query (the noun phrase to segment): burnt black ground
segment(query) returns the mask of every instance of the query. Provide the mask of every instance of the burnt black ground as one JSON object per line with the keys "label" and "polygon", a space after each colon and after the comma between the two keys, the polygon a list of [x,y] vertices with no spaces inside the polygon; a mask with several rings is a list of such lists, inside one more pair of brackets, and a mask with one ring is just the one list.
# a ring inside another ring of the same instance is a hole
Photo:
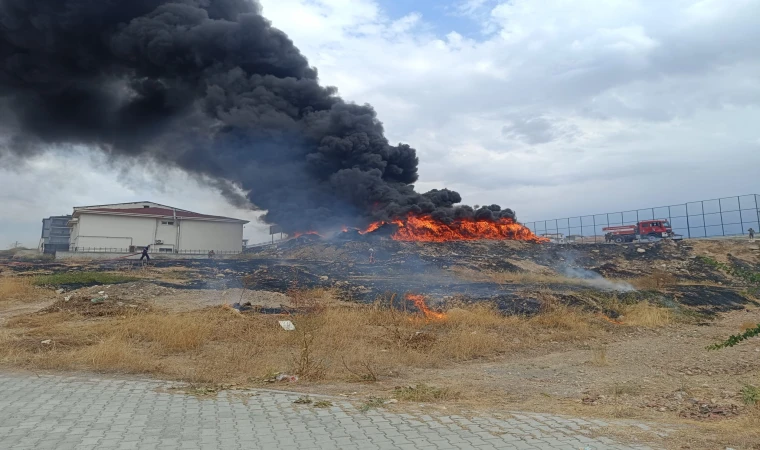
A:
{"label": "burnt black ground", "polygon": [[[483,241],[476,242],[412,243],[375,238],[341,239],[323,239],[313,236],[304,236],[275,246],[259,248],[237,259],[195,260],[151,260],[151,267],[165,269],[191,269],[181,282],[170,283],[157,281],[160,285],[180,289],[215,289],[245,288],[286,293],[293,289],[326,288],[338,290],[347,301],[370,302],[393,297],[398,301],[409,293],[425,295],[432,304],[454,301],[494,301],[505,313],[530,314],[537,312],[541,306],[537,292],[552,292],[568,304],[581,304],[604,312],[605,308],[598,299],[614,296],[625,302],[646,300],[686,307],[708,314],[746,307],[748,300],[741,292],[745,286],[696,257],[689,241],[616,245],[604,244],[562,245]],[[645,276],[656,270],[667,272],[681,282],[709,282],[714,285],[673,286],[654,292],[612,293],[574,284],[520,283],[500,283],[467,279],[453,269],[465,269],[477,274],[512,272],[524,272],[526,263],[562,275],[569,269],[580,269],[609,278],[624,279]],[[74,265],[58,262],[16,262],[0,264],[0,270],[21,273],[32,271],[54,273],[64,271],[122,271],[134,264],[123,260],[113,260]],[[374,250],[375,262],[369,263],[370,248]],[[85,285],[66,285],[68,291]],[[753,267],[742,261],[744,269]]]}

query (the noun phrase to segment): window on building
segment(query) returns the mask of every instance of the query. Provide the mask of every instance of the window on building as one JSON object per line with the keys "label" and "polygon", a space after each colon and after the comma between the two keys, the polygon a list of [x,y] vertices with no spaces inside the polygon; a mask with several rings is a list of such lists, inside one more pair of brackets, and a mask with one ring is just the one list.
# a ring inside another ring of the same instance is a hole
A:
{"label": "window on building", "polygon": [[162,253],[172,253],[173,251],[173,249],[171,248],[159,248],[159,252]]}
{"label": "window on building", "polygon": [[164,225],[174,225],[174,221],[162,221],[161,224]]}

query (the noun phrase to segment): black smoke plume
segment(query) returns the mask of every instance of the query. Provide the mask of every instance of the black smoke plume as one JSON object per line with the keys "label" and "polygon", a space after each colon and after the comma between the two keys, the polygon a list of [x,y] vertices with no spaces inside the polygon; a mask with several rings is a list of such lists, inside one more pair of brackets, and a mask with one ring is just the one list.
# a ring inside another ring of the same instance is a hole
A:
{"label": "black smoke plume", "polygon": [[347,103],[336,95],[336,88],[319,86],[317,72],[283,32],[275,28],[261,15],[261,6],[252,0],[0,0],[0,137],[6,156],[26,157],[50,149],[84,145],[98,148],[114,158],[147,157],[214,181],[232,201],[241,204],[230,185],[237,185],[247,192],[251,204],[267,211],[264,221],[279,224],[288,232],[342,226],[362,226],[371,221],[391,219],[411,212],[428,213],[444,221],[465,217],[514,217],[514,212],[494,206],[474,210],[466,206],[456,207],[462,197],[449,189],[416,194],[413,184],[418,179],[416,150],[404,144],[389,145],[372,106]]}

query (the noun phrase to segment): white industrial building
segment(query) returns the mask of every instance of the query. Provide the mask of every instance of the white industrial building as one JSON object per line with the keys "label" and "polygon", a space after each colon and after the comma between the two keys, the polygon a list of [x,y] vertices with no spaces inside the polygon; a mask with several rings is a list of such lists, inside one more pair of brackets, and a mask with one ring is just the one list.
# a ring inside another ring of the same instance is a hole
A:
{"label": "white industrial building", "polygon": [[69,225],[71,229],[70,242],[70,250],[77,252],[129,252],[140,251],[144,246],[151,245],[151,253],[200,253],[212,250],[216,253],[240,253],[243,248],[243,227],[249,221],[225,217],[206,215],[149,202],[136,202],[119,204],[75,207]]}

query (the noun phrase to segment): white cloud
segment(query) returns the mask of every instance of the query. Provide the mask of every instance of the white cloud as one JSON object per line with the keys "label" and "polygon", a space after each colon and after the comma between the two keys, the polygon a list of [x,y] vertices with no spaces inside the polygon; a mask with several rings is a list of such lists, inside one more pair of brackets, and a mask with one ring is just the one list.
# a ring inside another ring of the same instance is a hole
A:
{"label": "white cloud", "polygon": [[[421,157],[421,188],[446,187],[459,189],[470,204],[495,202],[515,207],[523,218],[628,208],[760,190],[760,184],[750,168],[760,165],[756,130],[749,124],[760,118],[760,0],[735,2],[614,0],[574,0],[465,2],[462,11],[474,14],[486,7],[491,11],[483,28],[494,27],[497,32],[479,41],[464,38],[454,30],[442,36],[431,35],[424,25],[425,16],[403,35],[383,32],[393,25],[381,13],[373,16],[376,33],[352,38],[350,24],[342,22],[343,36],[325,41],[309,39],[310,31],[291,26],[287,20],[278,20],[279,2],[264,0],[264,9],[319,68],[323,82],[337,85],[346,99],[374,104],[392,142],[403,140],[417,148]],[[356,4],[375,4],[369,0],[358,0]],[[622,194],[610,196],[607,187]]]}
{"label": "white cloud", "polygon": [[[760,0],[674,0],[666,2],[651,0],[456,0],[449,9],[479,20],[484,33],[478,41],[451,29],[435,35],[427,17],[420,11],[392,21],[375,0],[262,0],[265,15],[288,34],[319,71],[322,83],[337,86],[346,99],[375,106],[391,142],[405,141],[418,149],[421,161],[419,190],[446,187],[459,190],[468,204],[498,203],[515,209],[523,220],[626,209],[760,191],[757,171],[760,161],[760,58]],[[176,172],[167,177],[142,176],[139,168],[117,177],[113,169],[80,158],[68,161],[35,162],[20,175],[0,170],[1,199],[12,213],[0,221],[0,239],[16,239],[6,232],[11,222],[37,224],[41,217],[78,204],[109,202],[142,197],[210,213],[242,215],[224,204],[220,196]]]}

